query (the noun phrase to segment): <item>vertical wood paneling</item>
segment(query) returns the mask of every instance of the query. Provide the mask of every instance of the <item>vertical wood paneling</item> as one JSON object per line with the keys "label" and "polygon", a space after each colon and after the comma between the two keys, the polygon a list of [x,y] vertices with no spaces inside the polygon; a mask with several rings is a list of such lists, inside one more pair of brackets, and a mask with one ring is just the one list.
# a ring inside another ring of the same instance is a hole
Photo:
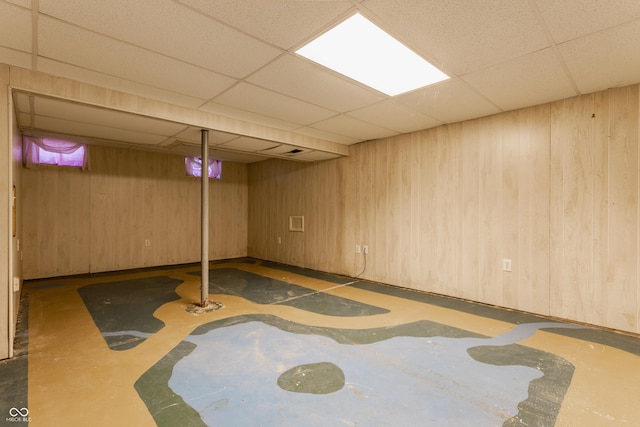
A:
{"label": "vertical wood paneling", "polygon": [[552,268],[552,286],[551,313],[557,313],[560,317],[579,318],[592,323],[595,315],[594,296],[594,270],[593,266],[594,244],[593,237],[599,222],[594,221],[595,185],[594,164],[597,142],[595,136],[595,122],[593,115],[597,117],[600,111],[596,111],[595,95],[569,99],[554,105],[552,111],[551,142],[559,148],[552,157],[552,167],[559,170],[552,181],[555,196],[551,203],[557,208],[551,233],[558,238],[554,244],[562,250],[555,253]]}
{"label": "vertical wood paneling", "polygon": [[[639,292],[638,276],[639,254],[638,161],[638,85],[564,100],[559,102],[352,146],[350,157],[311,166],[292,166],[281,160],[250,165],[250,204],[260,201],[261,211],[252,208],[249,223],[249,255],[345,274],[357,274],[364,258],[353,253],[355,244],[368,244],[371,250],[364,278],[473,300],[638,332]],[[300,199],[309,215],[310,231],[275,251],[265,243],[276,237],[273,224],[286,212],[296,210]],[[302,262],[290,250],[300,244],[306,254]],[[502,272],[502,258],[512,259],[512,272]],[[331,254],[333,246],[342,248],[347,255]],[[339,161],[342,178],[333,180]],[[305,171],[301,174],[291,173],[292,169]],[[292,198],[293,187],[300,195]]]}
{"label": "vertical wood paneling", "polygon": [[503,193],[502,170],[502,136],[503,116],[492,116],[480,122],[479,146],[480,152],[480,175],[476,178],[480,184],[479,192],[480,202],[479,208],[480,236],[480,275],[479,279],[481,284],[479,297],[481,301],[499,305],[502,301],[502,267],[501,263],[502,253],[502,223],[504,219],[501,210]]}
{"label": "vertical wood paneling", "polygon": [[[22,175],[25,188],[25,197],[23,213],[24,239],[24,273],[26,278],[50,277],[90,272],[108,271],[160,265],[196,262],[200,260],[200,202],[199,179],[185,176],[183,157],[160,154],[91,146],[92,170],[85,173],[73,168],[43,167],[36,171],[23,170]],[[212,180],[210,187],[210,259],[218,259],[246,256],[247,242],[248,179],[246,165],[223,163],[223,180]],[[145,246],[145,240],[150,240],[150,246]]]}
{"label": "vertical wood paneling", "polygon": [[[0,308],[0,359],[8,358],[12,347],[9,323],[11,298],[9,292],[10,286],[9,282],[11,271],[8,261],[11,257],[11,250],[10,243],[12,239],[9,233],[11,216],[8,204],[4,201],[0,208],[0,257],[3,261],[0,264]],[[10,103],[7,89],[9,81],[9,67],[0,63],[0,85],[3,89],[0,95],[0,127],[2,131],[0,135],[0,158],[0,200],[10,200],[12,189],[12,179],[10,175],[12,157],[11,153],[10,128]]]}
{"label": "vertical wood paneling", "polygon": [[423,268],[422,263],[417,261],[424,259],[422,254],[426,251],[425,244],[426,242],[423,237],[425,227],[422,224],[426,216],[422,206],[423,195],[427,188],[423,183],[423,168],[428,167],[423,157],[425,144],[422,143],[422,133],[411,133],[411,155],[410,162],[408,166],[411,172],[411,187],[410,196],[411,222],[410,243],[411,247],[410,256],[410,278],[408,282],[408,286],[416,289],[422,289],[427,278],[420,275]]}
{"label": "vertical wood paneling", "polygon": [[519,132],[521,156],[518,164],[519,211],[518,254],[514,272],[517,276],[515,285],[518,290],[517,304],[512,305],[523,310],[549,315],[549,264],[550,250],[549,233],[550,147],[549,138],[550,130],[549,105],[519,111]]}
{"label": "vertical wood paneling", "polygon": [[461,283],[462,290],[459,296],[471,300],[480,300],[480,252],[480,179],[480,148],[479,144],[480,126],[480,119],[463,123],[463,166],[462,179],[464,183],[463,190],[463,219],[463,238],[460,243],[462,247],[462,262],[463,266]]}
{"label": "vertical wood paneling", "polygon": [[521,185],[519,172],[525,172],[525,177],[529,175],[528,165],[523,159],[523,154],[519,132],[521,125],[518,112],[504,114],[504,125],[501,152],[502,150],[502,189],[501,212],[502,231],[500,252],[496,264],[501,267],[501,259],[512,259],[512,272],[502,272],[499,287],[503,290],[499,304],[512,307],[519,306],[519,283],[524,264],[523,258],[519,252],[519,243],[522,233],[526,235],[521,238],[527,239],[526,234],[530,231],[530,226],[521,231],[520,223],[527,220],[527,212],[522,210],[520,205],[521,189],[527,185]]}
{"label": "vertical wood paneling", "polygon": [[395,277],[404,282],[408,282],[410,278],[409,274],[411,239],[411,205],[410,201],[411,187],[409,167],[410,163],[411,141],[410,135],[404,135],[393,140],[393,144],[384,144],[392,147],[388,152],[388,195],[386,204],[387,214],[387,224],[386,243],[383,247],[376,243],[375,252],[386,252],[386,261],[387,272],[382,274]]}
{"label": "vertical wood paneling", "polygon": [[[461,125],[456,125],[436,128],[437,148],[437,153],[435,169],[436,177],[436,205],[431,207],[431,211],[436,219],[437,241],[436,267],[437,267],[436,281],[433,285],[432,290],[439,293],[450,293],[453,283],[455,288],[460,283],[460,245],[462,224],[461,210],[462,164],[460,137]],[[458,292],[453,288],[453,294]]]}
{"label": "vertical wood paneling", "polygon": [[[412,261],[417,265],[416,278],[420,284],[418,289],[425,290],[433,290],[438,280],[437,273],[438,239],[437,218],[435,214],[437,207],[437,161],[438,155],[437,130],[434,129],[419,133],[421,149],[418,166],[420,171],[417,194],[419,198],[419,219],[417,236],[418,244],[421,249],[419,257]],[[426,264],[430,264],[430,268],[425,268]]]}
{"label": "vertical wood paneling", "polygon": [[598,285],[597,297],[600,301],[605,296],[607,303],[603,308],[603,317],[596,323],[604,323],[613,327],[626,330],[638,330],[638,296],[640,292],[638,284],[638,194],[639,190],[638,181],[639,176],[638,169],[638,91],[634,86],[620,89],[614,89],[609,92],[609,134],[609,163],[616,166],[610,169],[609,222],[609,279],[606,286]]}
{"label": "vertical wood paneling", "polygon": [[389,171],[390,145],[388,140],[374,142],[373,169],[373,178],[372,182],[374,203],[373,208],[374,219],[373,226],[370,230],[368,240],[363,243],[368,245],[370,252],[368,256],[369,263],[368,268],[369,277],[377,281],[384,281],[384,277],[388,277],[388,253],[399,249],[400,248],[388,246],[390,220],[389,219],[390,208],[389,185]]}
{"label": "vertical wood paneling", "polygon": [[611,236],[610,231],[610,217],[609,208],[611,168],[617,167],[610,162],[610,143],[611,91],[593,94],[593,112],[591,116],[594,144],[592,177],[593,185],[593,232],[592,239],[593,251],[591,255],[592,259],[588,261],[592,268],[593,294],[591,306],[587,309],[593,313],[590,323],[604,324],[608,295],[607,289],[609,280],[609,265],[610,261],[608,248]]}
{"label": "vertical wood paneling", "polygon": [[[352,164],[348,158],[338,160],[341,175],[341,179],[344,183],[344,191],[342,199],[340,216],[341,216],[342,229],[336,237],[339,246],[343,247],[343,256],[340,263],[329,266],[328,271],[337,271],[342,272],[351,276],[355,276],[360,273],[364,265],[364,260],[361,254],[357,254],[355,250],[355,245],[359,244],[362,233],[361,225],[357,215],[350,214],[358,211],[361,201],[361,190],[358,184],[361,180],[361,170],[359,167],[353,168]],[[358,152],[362,145],[360,144],[352,147],[354,152]],[[332,166],[334,162],[325,162],[328,168]],[[356,155],[357,159],[363,156]]]}

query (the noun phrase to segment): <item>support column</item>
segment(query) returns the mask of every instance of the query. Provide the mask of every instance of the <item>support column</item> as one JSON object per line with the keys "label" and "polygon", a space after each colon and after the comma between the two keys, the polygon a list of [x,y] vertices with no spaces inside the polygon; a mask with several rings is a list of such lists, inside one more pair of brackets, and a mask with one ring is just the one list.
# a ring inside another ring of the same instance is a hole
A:
{"label": "support column", "polygon": [[201,307],[205,309],[208,305],[209,283],[209,201],[208,155],[208,129],[201,129],[201,158],[202,162],[201,177]]}

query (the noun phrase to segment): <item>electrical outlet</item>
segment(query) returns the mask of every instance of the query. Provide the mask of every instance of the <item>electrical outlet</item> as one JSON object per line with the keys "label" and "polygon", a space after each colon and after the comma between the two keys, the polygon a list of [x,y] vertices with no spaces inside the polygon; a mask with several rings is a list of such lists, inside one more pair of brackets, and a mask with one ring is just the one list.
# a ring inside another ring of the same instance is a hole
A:
{"label": "electrical outlet", "polygon": [[360,245],[356,245],[355,248],[355,252],[356,254],[360,254],[361,252],[361,247]]}
{"label": "electrical outlet", "polygon": [[282,243],[282,241],[281,237],[277,237],[277,243],[280,244]]}
{"label": "electrical outlet", "polygon": [[150,247],[151,243],[149,239],[146,239],[144,243],[145,245],[145,247]]}
{"label": "electrical outlet", "polygon": [[18,292],[20,289],[20,278],[18,277],[14,277],[13,280],[13,290],[14,292]]}
{"label": "electrical outlet", "polygon": [[512,270],[512,260],[510,259],[503,259],[503,271],[507,272],[511,272]]}
{"label": "electrical outlet", "polygon": [[368,245],[364,245],[363,248],[363,250],[364,254],[368,254],[369,253],[369,249]]}

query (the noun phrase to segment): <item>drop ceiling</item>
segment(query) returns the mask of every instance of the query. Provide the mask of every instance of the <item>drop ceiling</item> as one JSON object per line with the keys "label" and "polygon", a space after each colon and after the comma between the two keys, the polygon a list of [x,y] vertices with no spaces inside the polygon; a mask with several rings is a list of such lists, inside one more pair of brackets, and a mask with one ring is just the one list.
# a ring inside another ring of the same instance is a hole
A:
{"label": "drop ceiling", "polygon": [[[478,0],[472,1],[428,0],[267,0],[121,0],[99,1],[69,0],[0,0],[0,63],[118,91],[184,108],[239,120],[292,135],[301,135],[339,145],[349,145],[562,99],[568,97],[640,82],[640,0]],[[357,11],[451,76],[449,80],[392,98],[295,55],[295,50]],[[18,90],[13,94],[20,130],[36,136],[52,134],[97,143],[182,154],[198,154],[200,127],[94,106]],[[269,157],[282,157],[305,161],[324,160],[341,156],[338,150],[312,148],[211,128],[210,139],[212,154],[221,159],[249,163]]]}

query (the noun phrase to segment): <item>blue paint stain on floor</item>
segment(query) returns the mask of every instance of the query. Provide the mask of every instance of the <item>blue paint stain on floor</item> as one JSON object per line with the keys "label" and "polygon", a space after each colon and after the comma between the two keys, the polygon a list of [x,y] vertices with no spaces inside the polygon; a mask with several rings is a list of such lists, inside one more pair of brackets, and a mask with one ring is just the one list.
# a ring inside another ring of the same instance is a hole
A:
{"label": "blue paint stain on floor", "polygon": [[[151,334],[155,333],[164,327],[164,323],[152,314],[163,304],[180,299],[175,290],[184,281],[166,276],[154,276],[136,279],[92,284],[79,288],[78,291],[94,321],[110,348],[114,350],[125,350],[133,348],[141,343]],[[147,334],[127,333],[122,330],[140,331]]]}
{"label": "blue paint stain on floor", "polygon": [[[531,404],[530,387],[533,382],[544,380],[547,373],[542,367],[551,365],[543,359],[557,357],[514,344],[543,328],[580,326],[552,323],[518,325],[507,333],[495,337],[463,336],[456,330],[449,336],[381,336],[379,341],[361,342],[347,338],[335,339],[329,334],[300,333],[304,327],[286,322],[281,324],[265,316],[266,322],[241,319],[214,327],[201,326],[180,345],[178,353],[170,352],[171,362],[162,362],[159,370],[171,372],[167,382],[170,392],[162,396],[151,397],[160,387],[156,384],[136,385],[146,403],[162,410],[172,406],[191,410],[190,423],[215,426],[270,425],[288,426],[367,425],[384,426],[413,425],[495,426],[502,425],[520,425],[523,419],[528,426],[555,420],[555,412],[540,408],[547,418],[543,421],[534,414],[522,414],[527,401]],[[295,392],[296,383],[282,388],[282,378],[292,372],[302,375],[315,365],[342,377],[329,385],[331,392]],[[491,350],[515,346],[516,360],[492,362]],[[159,425],[171,425],[165,415],[156,413],[149,407]],[[529,353],[540,363],[519,363],[517,359]],[[573,369],[566,361],[559,370],[568,374],[567,388]],[[554,399],[560,403],[566,390],[560,386]],[[396,333],[407,331],[401,324]]]}
{"label": "blue paint stain on floor", "polygon": [[[388,313],[389,310],[312,289],[234,268],[217,268],[209,271],[209,293],[214,294],[223,294],[239,296],[257,304],[281,304],[307,311],[330,316],[352,317],[365,316]],[[200,275],[200,272],[192,272],[188,274]]]}

